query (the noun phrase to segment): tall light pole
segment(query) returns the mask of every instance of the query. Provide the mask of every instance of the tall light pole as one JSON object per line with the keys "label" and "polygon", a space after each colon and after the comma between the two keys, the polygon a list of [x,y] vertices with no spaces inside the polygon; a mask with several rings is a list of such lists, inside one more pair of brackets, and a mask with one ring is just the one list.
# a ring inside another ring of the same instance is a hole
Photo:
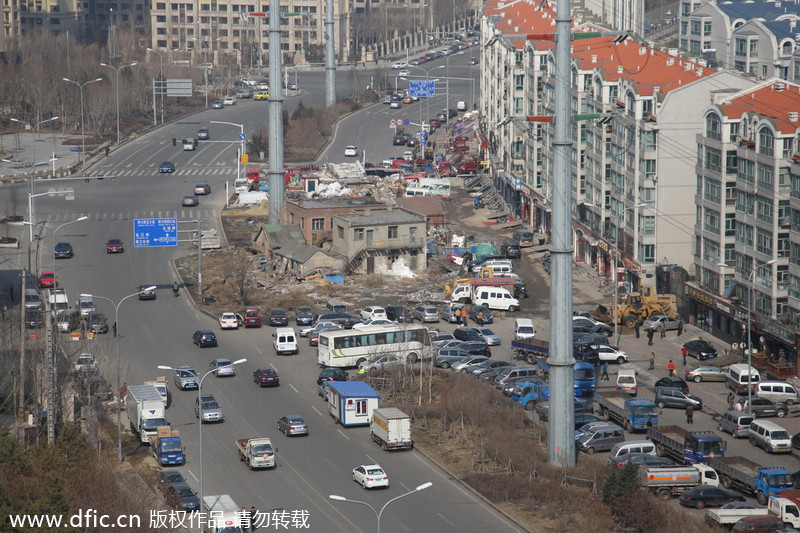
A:
{"label": "tall light pole", "polygon": [[646,207],[647,203],[643,203],[629,207],[622,210],[621,225],[617,227],[615,242],[615,248],[613,272],[613,302],[614,310],[613,314],[614,326],[614,339],[615,345],[619,345],[619,333],[618,286],[618,260],[620,253],[619,238],[621,230],[623,230],[625,223],[625,212],[639,208]]}
{"label": "tall light pole", "polygon": [[[246,358],[235,360],[229,365],[218,367],[207,372],[198,380],[198,397],[199,421],[198,425],[199,437],[199,461],[200,465],[199,482],[199,496],[200,504],[203,504],[204,491],[203,478],[203,458],[202,435],[203,420],[202,403],[201,399],[202,395],[202,384],[205,378],[209,375],[216,372],[220,369],[234,366],[246,362]],[[176,368],[164,365],[159,365],[157,369],[176,371]],[[201,531],[205,530],[201,525]]]}
{"label": "tall light pole", "polygon": [[[198,38],[192,38],[190,39],[199,43],[203,49],[204,53],[204,61],[203,68],[204,72],[205,94],[205,107],[208,108],[208,48],[210,44],[199,40]],[[216,38],[218,39],[213,40],[220,40],[220,38]]]}
{"label": "tall light pole", "polygon": [[[163,53],[160,51],[149,47],[145,50],[159,54],[160,62],[159,81],[163,84]],[[163,126],[164,120],[164,86],[159,86],[160,92],[161,122]],[[153,118],[157,123],[157,119]]]}
{"label": "tall light pole", "polygon": [[54,275],[56,271],[55,251],[56,237],[58,232],[62,227],[86,220],[89,218],[86,216],[82,216],[76,219],[62,224],[55,228],[53,232],[53,262],[54,260],[53,267]]}
{"label": "tall light pole", "polygon": [[86,85],[97,82],[102,81],[102,77],[92,80],[87,81],[82,84],[78,82],[65,77],[61,80],[75,84],[80,88],[80,97],[81,119],[81,132],[82,140],[81,165],[85,164],[85,132],[84,109],[84,103],[83,90]]}
{"label": "tall light pole", "polygon": [[241,164],[242,154],[244,154],[245,142],[244,125],[236,123],[221,121],[210,121],[210,123],[229,125],[236,126],[240,128],[240,134],[239,138],[240,144],[240,150],[239,157],[237,157],[237,179],[241,179]]}
{"label": "tall light pole", "polygon": [[119,74],[121,70],[128,67],[132,67],[137,65],[139,63],[134,61],[134,62],[119,67],[115,67],[112,65],[104,63],[99,63],[105,67],[111,68],[115,71],[116,77],[116,114],[117,136],[117,144],[121,143],[120,142],[120,122],[119,99]]}
{"label": "tall light pole", "polygon": [[105,300],[112,304],[115,309],[115,327],[114,331],[116,351],[116,388],[113,392],[117,399],[118,455],[119,463],[123,462],[122,447],[122,424],[121,420],[122,398],[119,398],[121,369],[119,347],[119,306],[126,300],[138,295],[142,292],[155,290],[157,286],[150,286],[142,290],[126,296],[121,299],[116,303],[109,298],[90,294],[82,294],[79,296]]}
{"label": "tall light pole", "polygon": [[380,533],[381,529],[381,517],[385,509],[393,502],[402,498],[416,493],[426,489],[433,485],[430,481],[423,484],[408,492],[391,499],[381,507],[380,511],[376,510],[373,506],[363,501],[351,500],[338,495],[329,495],[329,499],[337,501],[341,501],[363,505],[369,508],[375,514],[377,521],[377,533]]}

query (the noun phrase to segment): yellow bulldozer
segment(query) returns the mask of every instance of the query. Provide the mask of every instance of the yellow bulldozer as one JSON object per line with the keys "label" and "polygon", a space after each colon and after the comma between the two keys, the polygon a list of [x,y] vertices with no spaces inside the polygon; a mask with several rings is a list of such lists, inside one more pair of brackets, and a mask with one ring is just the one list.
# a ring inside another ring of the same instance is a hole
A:
{"label": "yellow bulldozer", "polygon": [[632,292],[620,298],[615,314],[613,305],[608,307],[601,305],[594,311],[593,317],[598,320],[613,324],[615,316],[619,323],[631,329],[637,324],[654,315],[665,315],[678,318],[677,301],[674,294],[657,294],[652,286],[642,287],[642,292]]}

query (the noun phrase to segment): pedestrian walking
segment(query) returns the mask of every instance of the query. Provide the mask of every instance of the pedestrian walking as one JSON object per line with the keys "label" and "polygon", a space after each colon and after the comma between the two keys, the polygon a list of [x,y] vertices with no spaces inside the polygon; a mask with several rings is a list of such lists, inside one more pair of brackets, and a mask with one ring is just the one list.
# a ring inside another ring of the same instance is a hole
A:
{"label": "pedestrian walking", "polygon": [[693,424],[693,413],[694,409],[692,405],[690,404],[686,407],[685,411],[686,417],[686,422],[689,424]]}
{"label": "pedestrian walking", "polygon": [[115,321],[112,326],[113,335],[116,339],[117,335],[117,324]]}
{"label": "pedestrian walking", "polygon": [[683,362],[683,366],[686,366],[687,354],[687,349],[684,345],[681,350],[682,358]]}
{"label": "pedestrian walking", "polygon": [[674,362],[670,359],[668,364],[667,366],[669,373],[670,376],[675,376],[675,366]]}
{"label": "pedestrian walking", "polygon": [[464,326],[467,326],[467,311],[465,307],[461,309],[461,321]]}
{"label": "pedestrian walking", "polygon": [[658,326],[658,329],[660,333],[660,338],[665,338],[666,334],[666,326],[664,322],[660,322],[662,323]]}
{"label": "pedestrian walking", "polygon": [[244,506],[240,510],[239,514],[241,521],[240,530],[241,528],[242,533],[246,533],[250,526],[249,510],[248,512]]}
{"label": "pedestrian walking", "polygon": [[654,370],[655,368],[655,353],[653,352],[652,351],[650,357],[649,362],[649,366],[648,370]]}
{"label": "pedestrian walking", "polygon": [[648,343],[649,346],[652,346],[653,344],[654,330],[652,329],[648,329],[647,333]]}
{"label": "pedestrian walking", "polygon": [[640,338],[640,324],[638,320],[637,320],[634,327],[635,335],[636,339]]}
{"label": "pedestrian walking", "polygon": [[602,371],[601,380],[604,380],[609,381],[608,369],[608,365],[605,361],[602,366]]}
{"label": "pedestrian walking", "polygon": [[11,302],[14,302],[14,287],[13,285],[9,285],[9,289],[8,294],[9,292],[9,298]]}
{"label": "pedestrian walking", "polygon": [[256,520],[257,512],[254,506],[251,506],[250,513],[250,524],[251,532],[256,530]]}
{"label": "pedestrian walking", "polygon": [[109,152],[110,150],[108,146],[105,149],[105,157],[107,158],[109,156]]}
{"label": "pedestrian walking", "polygon": [[125,382],[120,389],[119,394],[119,399],[121,403],[124,403],[126,399],[127,391],[127,383]]}
{"label": "pedestrian walking", "polygon": [[682,319],[680,319],[678,323],[677,336],[681,336],[683,332],[684,327],[684,323]]}
{"label": "pedestrian walking", "polygon": [[728,407],[729,410],[733,410],[736,397],[735,398],[734,392],[730,391],[727,397]]}

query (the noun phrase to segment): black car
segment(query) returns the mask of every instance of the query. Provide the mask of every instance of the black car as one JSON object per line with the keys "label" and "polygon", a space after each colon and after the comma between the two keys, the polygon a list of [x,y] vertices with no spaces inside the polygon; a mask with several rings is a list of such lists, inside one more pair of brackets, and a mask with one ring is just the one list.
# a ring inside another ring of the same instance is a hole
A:
{"label": "black car", "polygon": [[186,482],[171,484],[165,491],[165,497],[167,504],[176,509],[191,511],[197,511],[200,507],[199,499],[196,493],[191,489]]}
{"label": "black car", "polygon": [[159,167],[159,173],[173,173],[175,170],[174,164],[172,162],[166,161],[161,163]]}
{"label": "black car", "polygon": [[468,313],[468,317],[477,324],[480,325],[489,324],[493,323],[493,314],[491,310],[486,306],[482,305],[475,305]]}
{"label": "black car", "polygon": [[788,410],[786,404],[773,402],[771,400],[757,396],[751,397],[749,405],[746,395],[738,403],[742,412],[749,412],[758,417],[771,417],[775,416],[781,418],[787,415]]}
{"label": "black car", "polygon": [[186,483],[185,479],[179,470],[170,469],[168,470],[162,470],[158,472],[157,478],[159,483],[159,487],[162,491],[166,491],[167,487],[168,487],[174,484],[182,483]]}
{"label": "black car", "polygon": [[710,343],[702,339],[685,342],[683,346],[687,351],[687,355],[697,358],[699,360],[703,360],[717,357],[717,351]]}
{"label": "black car", "polygon": [[701,509],[707,506],[721,506],[734,501],[745,501],[745,497],[738,493],[717,487],[713,487],[706,485],[700,485],[682,493],[679,497],[679,503],[684,506]]}
{"label": "black car", "polygon": [[453,331],[453,335],[455,339],[463,341],[469,341],[484,342],[479,332],[473,328],[460,327]]}
{"label": "black car", "polygon": [[517,259],[521,257],[521,249],[517,243],[504,243],[501,247],[500,251],[506,258],[513,259]]}
{"label": "black car", "polygon": [[258,384],[260,387],[275,386],[280,386],[280,380],[278,374],[275,369],[269,368],[265,369],[259,369],[254,372],[254,382]]}
{"label": "black car", "polygon": [[384,306],[384,308],[388,319],[400,323],[408,323],[413,322],[414,318],[412,312],[408,309],[402,306],[396,305]]}
{"label": "black car", "polygon": [[577,332],[573,331],[573,335],[574,343],[582,345],[588,344],[593,345],[609,345],[608,335],[603,334],[591,333],[585,333]]}
{"label": "black car", "polygon": [[66,242],[62,242],[56,244],[54,248],[54,257],[57,259],[61,259],[72,258],[74,254],[72,245]]}
{"label": "black car", "polygon": [[573,330],[574,337],[585,334],[602,335],[608,337],[612,335],[612,330],[607,324],[581,325],[573,324],[572,328]]}
{"label": "black car", "polygon": [[410,148],[415,148],[415,147],[419,146],[419,142],[416,138],[411,138],[406,141],[406,146]]}
{"label": "black car", "polygon": [[322,370],[317,378],[317,384],[326,381],[347,381],[348,378],[347,373],[344,369],[340,368],[333,368],[329,367]]}
{"label": "black car", "polygon": [[677,377],[669,376],[660,379],[654,384],[655,388],[664,387],[681,389],[688,392],[689,388],[685,380]]}
{"label": "black car", "polygon": [[578,340],[576,340],[573,345],[573,353],[575,361],[583,361],[595,365],[599,364],[600,360],[599,355],[599,351],[594,346],[592,342],[585,342]]}
{"label": "black car", "polygon": [[296,315],[296,325],[309,325],[313,323],[314,311],[310,306],[302,306],[297,308]]}
{"label": "black car", "polygon": [[606,420],[589,413],[576,413],[574,416],[574,424],[575,430],[580,429],[583,425],[594,422],[600,422]]}
{"label": "black car", "polygon": [[193,335],[193,343],[200,347],[214,347],[218,346],[217,338],[214,332],[209,330],[197,330]]}
{"label": "black car", "polygon": [[392,144],[396,146],[401,146],[405,145],[408,140],[411,137],[406,134],[400,134],[393,137]]}
{"label": "black car", "polygon": [[474,341],[469,341],[458,345],[458,349],[464,352],[469,355],[474,356],[484,356],[491,357],[491,351],[489,347],[486,343],[482,341],[478,342]]}
{"label": "black car", "polygon": [[138,291],[139,289],[138,298],[140,300],[156,300],[156,293],[155,289],[152,289],[153,285],[151,284],[143,284],[138,286]]}
{"label": "black car", "polygon": [[288,317],[287,313],[284,309],[278,308],[274,308],[269,310],[268,321],[270,326],[276,327],[287,326],[288,324]]}
{"label": "black car", "polygon": [[107,334],[109,330],[109,326],[105,317],[101,312],[93,312],[89,314],[87,319],[89,332],[90,331],[96,334]]}
{"label": "black car", "polygon": [[43,322],[42,315],[39,309],[30,308],[25,310],[25,321],[26,327],[30,329],[34,329],[42,326]]}

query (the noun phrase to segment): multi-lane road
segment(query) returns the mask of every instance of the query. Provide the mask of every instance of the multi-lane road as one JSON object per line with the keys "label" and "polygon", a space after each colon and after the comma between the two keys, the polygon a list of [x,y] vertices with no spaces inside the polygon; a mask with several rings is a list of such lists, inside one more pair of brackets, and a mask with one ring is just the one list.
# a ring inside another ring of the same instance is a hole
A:
{"label": "multi-lane road", "polygon": [[[181,231],[194,229],[188,222],[201,218],[204,225],[219,228],[218,212],[225,205],[225,184],[233,181],[236,171],[235,157],[239,127],[210,123],[220,121],[244,124],[247,134],[267,122],[267,103],[246,100],[220,110],[205,110],[129,141],[91,166],[89,174],[106,176],[105,180],[70,180],[75,200],[45,195],[36,198],[36,219],[48,221],[38,250],[42,269],[51,263],[52,229],[84,215],[87,219],[60,229],[56,240],[72,242],[75,258],[57,262],[57,277],[73,302],[82,292],[106,297],[116,302],[135,292],[141,283],[159,287],[156,301],[126,300],[119,308],[120,353],[123,370],[121,380],[133,385],[166,373],[156,367],[190,364],[204,374],[214,357],[247,358],[233,378],[207,377],[202,390],[213,393],[223,406],[225,422],[203,427],[203,488],[205,495],[229,493],[239,505],[262,510],[307,511],[309,531],[375,531],[375,517],[363,506],[328,499],[330,493],[366,502],[379,509],[385,502],[429,481],[431,488],[393,503],[382,519],[382,530],[397,533],[441,529],[459,531],[522,531],[417,452],[386,454],[369,439],[367,428],[346,429],[334,424],[316,390],[316,352],[303,341],[299,355],[277,358],[271,347],[272,328],[221,332],[216,321],[192,307],[186,296],[174,297],[169,289],[176,277],[170,260],[193,251],[187,243],[176,248],[133,248],[133,219],[149,217],[178,217]],[[340,124],[336,138],[322,159],[341,162],[344,145],[354,143],[365,149],[370,160],[400,153],[391,145],[390,115],[418,116],[420,103],[398,111],[379,104],[360,111]],[[181,469],[193,487],[198,490],[201,472],[197,422],[193,410],[195,393],[177,391],[173,385],[168,420],[180,431],[188,451],[188,463]],[[269,435],[278,447],[278,467],[272,471],[250,471],[238,460],[234,439]],[[350,479],[356,465],[375,462],[382,464],[391,478],[390,490],[364,491]],[[302,414],[310,425],[310,437],[288,439],[276,431],[276,419],[285,414]],[[87,346],[98,356],[105,376],[114,376],[114,340],[109,334]],[[324,100],[323,72],[299,74],[305,104]],[[277,389],[259,389],[252,381],[252,372],[259,367],[275,367],[283,384]],[[200,349],[191,344],[192,332],[203,327],[219,332],[219,347]],[[181,208],[180,200],[198,182],[212,185],[212,195],[200,197],[199,207]],[[194,136],[200,127],[210,127],[211,140],[201,141],[196,151],[184,151],[171,140]],[[470,82],[453,82],[450,101],[469,99]],[[109,238],[122,238],[126,247],[124,254],[106,254],[105,243]],[[466,59],[462,55],[451,60],[450,76],[466,76]],[[159,163],[169,160],[177,166],[175,174],[158,174]],[[434,113],[444,106],[446,95],[434,97],[429,109]],[[97,304],[113,322],[114,308],[101,299]],[[68,355],[85,348],[65,343]],[[52,184],[37,184],[37,193],[46,191]],[[299,98],[288,98],[289,110]],[[136,454],[149,454],[143,447]]]}

